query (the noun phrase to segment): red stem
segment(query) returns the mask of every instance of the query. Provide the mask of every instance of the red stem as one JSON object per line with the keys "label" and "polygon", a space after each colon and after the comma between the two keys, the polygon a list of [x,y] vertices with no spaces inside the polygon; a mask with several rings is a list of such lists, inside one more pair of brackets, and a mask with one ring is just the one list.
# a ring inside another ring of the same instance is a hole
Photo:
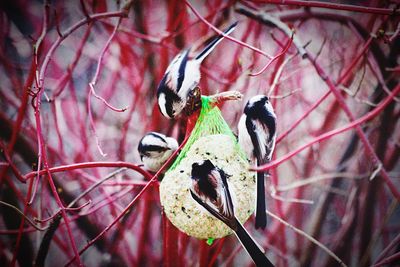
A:
{"label": "red stem", "polygon": [[[86,251],[89,247],[99,239],[115,225],[131,208],[136,202],[139,198],[150,186],[156,179],[156,175],[152,177],[152,178],[146,185],[134,198],[120,214],[114,219],[112,223],[111,223],[94,238],[87,243],[79,252],[79,255]],[[76,257],[80,258],[78,257],[80,256],[76,256],[70,260],[65,266],[69,266],[75,259]]]}
{"label": "red stem", "polygon": [[392,9],[388,8],[384,8],[368,7],[352,5],[325,2],[313,1],[291,0],[256,0],[256,2],[260,2],[264,3],[282,5],[291,5],[303,7],[312,7],[325,8],[335,10],[343,10],[355,12],[367,13],[371,14],[388,15],[400,15],[400,10],[394,8]]}
{"label": "red stem", "polygon": [[[117,167],[121,168],[124,167],[137,171],[148,179],[154,178],[153,177],[153,175],[139,167],[140,166],[127,162],[84,162],[82,163],[78,163],[67,165],[49,168],[48,170],[50,173],[54,173],[79,169],[91,168],[104,167],[110,168],[111,167]],[[38,174],[38,172],[31,172],[25,175],[25,180],[26,180],[30,179],[36,175],[42,175],[46,173],[46,170],[40,170]]]}
{"label": "red stem", "polygon": [[77,52],[73,61],[69,66],[67,69],[66,73],[59,79],[59,81],[55,87],[54,86],[55,90],[53,96],[51,97],[53,101],[54,100],[62,93],[66,86],[68,81],[72,78],[72,74],[81,57],[83,50],[84,46],[86,43],[91,32],[91,30],[93,23],[90,23],[87,28],[85,32],[84,36],[83,36],[78,48],[77,47]]}
{"label": "red stem", "polygon": [[[313,58],[309,53],[310,62],[312,62],[317,72],[319,73],[320,77],[324,79],[329,88],[335,96],[338,102],[342,109],[346,114],[350,121],[354,121],[354,117],[350,109],[345,102],[344,98],[336,87],[333,82],[320,66]],[[354,124],[354,127],[361,140],[364,145],[367,154],[371,159],[375,166],[380,166],[382,165],[379,159],[374,151],[374,149],[363,131],[360,124]],[[382,167],[380,171],[382,177],[390,189],[397,199],[400,199],[400,195],[394,184],[392,182],[389,176],[384,167]],[[390,101],[395,95],[391,94],[392,98],[391,96]]]}
{"label": "red stem", "polygon": [[400,242],[400,234],[398,234],[390,243],[386,248],[385,247],[381,253],[380,253],[375,261],[375,264],[382,262],[389,252],[395,248]]}
{"label": "red stem", "polygon": [[198,251],[199,267],[206,267],[208,262],[209,262],[209,256],[210,252],[209,245],[203,240],[199,241],[199,243],[200,247]]}
{"label": "red stem", "polygon": [[[276,143],[278,143],[297,127],[302,121],[330,95],[331,91],[328,91],[307,110],[296,122],[291,125],[291,127],[278,137]],[[352,61],[348,66],[339,79],[338,78],[337,84],[340,84],[344,82],[344,81],[353,70],[356,66],[358,62],[365,53],[367,53],[369,47],[372,41],[372,37],[370,37],[365,44],[360,52]]]}
{"label": "red stem", "polygon": [[[41,126],[40,111],[39,113],[40,107],[40,93],[36,100],[36,104],[35,117],[37,129],[38,140],[39,148],[39,157],[38,170],[40,167],[40,159],[43,159],[43,165],[44,169],[43,170],[47,175],[49,185],[57,204],[61,209],[61,213],[65,223],[65,226],[67,230],[67,234],[70,240],[73,251],[74,252],[76,261],[79,266],[83,266],[80,260],[78,252],[74,238],[71,231],[69,219],[63,206],[62,202],[50,173],[48,164],[47,155],[45,148],[45,144],[42,132]],[[35,193],[36,192],[32,192],[32,200]],[[39,179],[38,176],[36,183]],[[39,171],[38,174],[39,176]]]}
{"label": "red stem", "polygon": [[400,252],[398,252],[384,259],[380,262],[377,263],[372,266],[375,267],[382,266],[384,265],[389,266],[387,265],[394,262],[395,264],[396,262],[398,263],[400,259]]}
{"label": "red stem", "polygon": [[[21,241],[24,228],[25,221],[25,217],[21,217],[21,222],[19,227],[18,234],[15,247],[13,252],[13,256],[10,267],[11,266],[15,266],[16,262],[17,256],[19,249]],[[28,208],[29,207],[28,203],[33,186],[33,180],[31,180],[29,184],[28,190],[23,213],[26,214],[27,214]]]}
{"label": "red stem", "polygon": [[[120,17],[113,31],[102,50],[98,59],[96,70],[94,75],[90,83],[89,83],[91,94],[93,94],[96,98],[100,100],[109,108],[114,111],[119,112],[123,112],[128,108],[126,107],[119,109],[114,107],[110,104],[102,97],[98,95],[97,94],[94,87],[96,85],[101,69],[102,65],[102,61],[107,50],[109,46],[117,31],[122,19],[122,17]],[[90,99],[90,95],[89,93],[89,97]]]}
{"label": "red stem", "polygon": [[173,225],[172,224],[166,216],[163,217],[165,223],[164,228],[165,232],[164,233],[164,246],[165,244],[164,251],[164,259],[163,263],[164,263],[166,267],[170,267],[179,266],[179,262],[178,244],[178,240],[179,230]]}
{"label": "red stem", "polygon": [[291,45],[293,41],[293,33],[291,37],[284,48],[275,56],[259,71],[258,72],[249,74],[251,76],[257,76],[261,74],[276,60],[283,56],[287,52]]}
{"label": "red stem", "polygon": [[309,108],[306,112],[302,114],[302,116],[295,121],[286,131],[279,136],[278,137],[276,143],[278,144],[283,139],[299,125],[310,113],[314,110],[330,95],[331,91],[328,91]]}
{"label": "red stem", "polygon": [[224,238],[217,241],[218,243],[213,254],[213,255],[210,260],[207,266],[210,267],[214,266],[215,263],[218,257],[221,253],[222,249],[226,239]]}
{"label": "red stem", "polygon": [[[243,42],[228,35],[225,35],[224,39],[228,39],[242,46],[250,49],[270,59],[273,57],[269,55],[263,51],[250,45]],[[206,24],[212,29],[219,34],[223,34],[223,32],[221,31],[209,22],[203,17],[200,14],[187,0],[185,0],[185,4],[189,7],[198,18]]]}
{"label": "red stem", "polygon": [[42,88],[44,80],[44,75],[45,73],[52,56],[56,49],[57,48],[59,47],[63,40],[64,40],[75,31],[81,27],[82,26],[89,22],[94,21],[101,19],[113,17],[123,17],[127,15],[125,11],[115,11],[113,12],[107,12],[95,14],[90,16],[90,19],[88,18],[83,19],[79,21],[69,28],[63,32],[62,31],[62,36],[58,36],[57,40],[56,40],[48,51],[42,64],[42,66],[39,73],[39,78],[38,80],[41,85],[40,88]]}
{"label": "red stem", "polygon": [[[338,129],[329,131],[315,138],[311,141],[300,147],[290,152],[284,156],[278,159],[274,160],[268,164],[257,167],[252,168],[252,170],[260,170],[265,171],[277,166],[284,162],[290,158],[296,155],[300,152],[316,143],[326,140],[333,136],[352,129],[358,126],[380,114],[380,113],[393,99],[400,91],[400,85],[398,85],[387,98],[383,101],[374,109],[365,115]],[[388,176],[382,176],[385,182],[388,186],[390,190],[395,197],[400,200],[400,194],[395,186]]]}
{"label": "red stem", "polygon": [[[174,160],[176,155],[178,154],[181,149],[185,144],[188,138],[188,135],[179,147],[169,158],[155,175],[151,177],[149,181],[144,187],[134,198],[120,214],[102,231],[94,238],[85,245],[79,252],[79,255],[86,251],[89,247],[99,239],[115,225],[131,208],[136,202],[139,198],[150,186],[164,170]],[[98,167],[124,167],[135,169],[144,175],[144,171],[140,168],[135,165],[129,163],[121,162],[116,162],[109,164],[113,166],[106,166],[110,163],[106,162],[101,162],[100,165],[97,163],[93,164]],[[75,259],[75,258],[80,256],[76,256],[68,262],[66,266],[70,265]],[[77,167],[76,165],[70,165],[68,166],[64,166],[72,169]],[[86,166],[91,166],[91,162],[83,164]],[[79,165],[78,168],[83,168]],[[48,171],[50,172],[50,168]],[[63,170],[58,170],[61,171]]]}

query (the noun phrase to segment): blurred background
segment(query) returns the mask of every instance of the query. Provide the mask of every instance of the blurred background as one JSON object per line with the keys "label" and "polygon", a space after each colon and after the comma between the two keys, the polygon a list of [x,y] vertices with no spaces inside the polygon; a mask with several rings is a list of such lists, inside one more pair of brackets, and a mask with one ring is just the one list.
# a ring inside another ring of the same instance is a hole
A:
{"label": "blurred background", "polygon": [[[149,131],[157,131],[176,138],[181,143],[185,134],[186,118],[168,120],[159,113],[156,98],[156,88],[169,63],[180,50],[190,47],[196,52],[218,33],[209,24],[221,30],[237,20],[239,24],[231,36],[237,40],[224,39],[203,63],[200,87],[205,95],[236,89],[243,94],[243,101],[223,103],[220,110],[234,133],[246,102],[253,95],[264,94],[270,97],[278,119],[278,135],[271,176],[267,181],[267,209],[288,224],[269,216],[267,230],[254,230],[254,216],[244,226],[265,250],[268,258],[278,266],[385,266],[400,261],[400,200],[399,49],[399,1],[336,1],[324,2],[290,1],[105,1],[97,0],[47,1],[16,0],[0,2],[0,266],[60,266],[64,265],[113,266],[249,266],[253,263],[234,236],[217,240],[211,245],[181,233],[168,222],[159,203],[158,182],[147,184],[152,175],[131,167],[141,164],[137,146],[142,136]],[[38,176],[33,172],[61,166],[60,171]]]}

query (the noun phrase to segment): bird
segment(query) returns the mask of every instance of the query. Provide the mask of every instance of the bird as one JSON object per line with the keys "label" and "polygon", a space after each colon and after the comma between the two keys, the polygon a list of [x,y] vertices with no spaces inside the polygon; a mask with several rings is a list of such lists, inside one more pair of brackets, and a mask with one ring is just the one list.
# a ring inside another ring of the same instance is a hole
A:
{"label": "bird", "polygon": [[139,142],[138,147],[138,151],[145,168],[146,169],[153,172],[157,172],[171,155],[174,151],[178,149],[178,142],[174,138],[165,136],[166,135],[156,132],[149,132],[143,136]]}
{"label": "bird", "polygon": [[[242,115],[238,124],[238,141],[240,145],[244,150],[249,159],[254,162],[259,166],[266,164],[271,161],[273,152],[275,148],[276,134],[276,115],[268,97],[264,95],[257,95],[250,98],[246,104]],[[255,227],[257,228],[265,229],[267,223],[265,197],[264,172],[257,172],[256,186],[257,190],[256,211]]]}
{"label": "bird", "polygon": [[264,266],[269,267],[274,266],[265,255],[262,249],[246,230],[240,222],[235,216],[234,211],[234,207],[230,191],[229,190],[228,180],[230,176],[221,169],[214,165],[209,159],[192,163],[191,180],[192,182],[189,190],[193,199],[215,217],[232,229],[242,245],[257,266]]}
{"label": "bird", "polygon": [[174,118],[180,114],[185,107],[188,95],[199,83],[201,75],[200,68],[202,62],[222,40],[227,35],[231,33],[235,28],[238,22],[235,22],[226,29],[224,30],[223,34],[219,35],[212,41],[199,53],[193,59],[189,59],[190,48],[184,50],[177,55],[176,55],[167,68],[158,86],[157,91],[158,107],[163,116],[170,119]]}

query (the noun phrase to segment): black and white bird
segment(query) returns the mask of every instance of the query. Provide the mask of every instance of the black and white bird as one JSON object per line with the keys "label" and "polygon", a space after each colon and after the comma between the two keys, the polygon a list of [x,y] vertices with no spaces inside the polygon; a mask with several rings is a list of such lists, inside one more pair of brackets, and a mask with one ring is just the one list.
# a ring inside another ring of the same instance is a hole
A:
{"label": "black and white bird", "polygon": [[[249,158],[259,166],[263,165],[271,161],[272,155],[275,147],[276,133],[276,116],[268,97],[264,95],[258,95],[249,99],[244,109],[244,112],[240,119],[238,126],[238,139],[239,143],[246,153]],[[264,176],[264,172],[257,172],[257,191],[255,227],[265,229],[267,223],[266,214],[265,193]]]}
{"label": "black and white bird", "polygon": [[168,67],[161,81],[158,86],[157,92],[158,104],[161,113],[168,118],[173,118],[180,114],[185,107],[188,94],[198,85],[201,77],[200,66],[202,62],[222,40],[227,35],[231,33],[235,28],[238,22],[235,22],[225,30],[223,36],[222,34],[218,36],[205,47],[197,56],[192,59],[189,59],[189,55],[190,49],[187,49],[176,55]]}
{"label": "black and white bird", "polygon": [[174,151],[178,149],[178,143],[173,137],[168,137],[163,134],[155,132],[150,132],[143,136],[139,143],[138,147],[138,151],[145,168],[150,171],[157,172],[171,155]]}
{"label": "black and white bird", "polygon": [[191,173],[192,184],[190,190],[193,199],[203,207],[215,217],[220,220],[233,230],[244,248],[253,260],[256,266],[264,266],[268,267],[273,265],[265,255],[261,248],[249,234],[240,222],[235,216],[233,203],[227,180],[230,177],[224,171],[216,166],[209,160],[202,161],[193,163]]}

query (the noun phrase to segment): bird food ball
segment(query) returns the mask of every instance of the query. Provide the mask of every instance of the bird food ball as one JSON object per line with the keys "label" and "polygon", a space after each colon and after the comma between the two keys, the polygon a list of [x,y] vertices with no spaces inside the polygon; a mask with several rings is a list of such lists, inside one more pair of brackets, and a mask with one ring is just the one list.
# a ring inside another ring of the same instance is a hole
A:
{"label": "bird food ball", "polygon": [[195,141],[190,148],[186,155],[176,167],[166,173],[160,185],[160,201],[166,215],[172,223],[179,229],[189,235],[200,239],[219,238],[223,237],[232,233],[232,230],[227,227],[223,222],[213,216],[195,201],[190,194],[190,189],[192,182],[190,176],[193,163],[208,159],[216,166],[223,170],[228,176],[228,184],[234,206],[235,215],[241,223],[244,223],[254,211],[255,207],[255,172],[248,171],[248,163],[240,154],[234,141],[230,136],[222,134],[204,136]]}

